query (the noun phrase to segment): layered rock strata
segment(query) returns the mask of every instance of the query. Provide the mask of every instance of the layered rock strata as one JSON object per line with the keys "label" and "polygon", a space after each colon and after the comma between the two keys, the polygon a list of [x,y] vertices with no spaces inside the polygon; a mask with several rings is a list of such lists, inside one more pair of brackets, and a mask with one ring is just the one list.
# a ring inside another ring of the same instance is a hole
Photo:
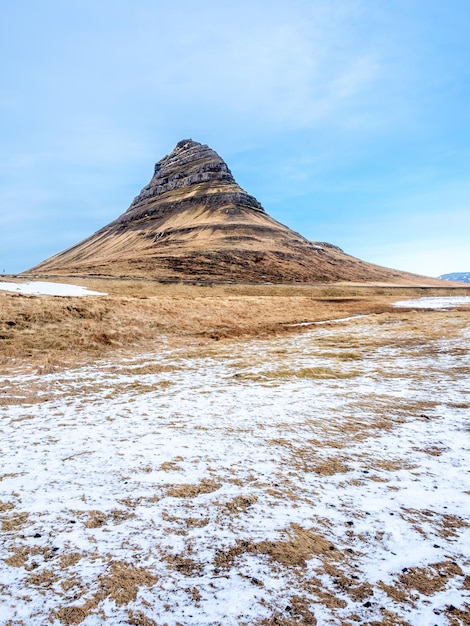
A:
{"label": "layered rock strata", "polygon": [[32,268],[28,273],[59,275],[97,275],[121,277],[143,277],[165,280],[298,283],[311,283],[341,281],[416,284],[424,281],[421,277],[376,266],[350,256],[332,244],[311,242],[269,216],[258,201],[239,186],[224,160],[209,147],[189,139],[180,141],[172,152],[157,162],[152,179],[135,198],[126,212],[85,240]]}

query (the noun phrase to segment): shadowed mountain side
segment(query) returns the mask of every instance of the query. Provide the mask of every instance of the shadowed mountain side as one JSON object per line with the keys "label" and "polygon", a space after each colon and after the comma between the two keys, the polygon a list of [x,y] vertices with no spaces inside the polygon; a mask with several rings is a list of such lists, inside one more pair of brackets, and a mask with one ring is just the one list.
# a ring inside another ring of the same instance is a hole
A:
{"label": "shadowed mountain side", "polygon": [[228,167],[218,154],[206,146],[190,140],[182,140],[168,156],[157,162],[152,180],[134,200],[128,210],[115,220],[83,241],[33,267],[28,273],[66,275],[98,275],[120,277],[141,277],[169,280],[231,281],[240,282],[311,283],[340,281],[403,284],[443,284],[438,279],[426,278],[373,265],[350,256],[332,244],[311,242],[270,217],[256,199],[245,192],[235,181]]}

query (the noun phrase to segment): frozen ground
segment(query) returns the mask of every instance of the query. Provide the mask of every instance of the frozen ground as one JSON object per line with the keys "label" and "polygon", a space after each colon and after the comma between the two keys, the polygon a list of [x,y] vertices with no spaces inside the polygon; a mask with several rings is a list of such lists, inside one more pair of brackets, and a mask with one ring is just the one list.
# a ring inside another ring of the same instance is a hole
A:
{"label": "frozen ground", "polygon": [[8,282],[0,282],[0,290],[33,295],[71,296],[108,295],[105,293],[89,290],[84,287],[61,283],[34,281],[29,282],[22,283]]}
{"label": "frozen ground", "polygon": [[424,297],[416,299],[412,299],[395,302],[394,306],[398,307],[432,309],[443,309],[470,304],[470,296],[439,296],[437,297]]}
{"label": "frozen ground", "polygon": [[370,624],[426,626],[469,624],[470,603],[470,333],[468,319],[429,313],[434,334],[422,333],[418,325],[391,318],[379,324],[375,316],[315,327],[289,338],[164,349],[128,360],[45,375],[15,375],[1,381],[0,405],[1,419],[0,515],[2,523],[0,573],[0,623],[8,626],[54,624],[113,625]]}

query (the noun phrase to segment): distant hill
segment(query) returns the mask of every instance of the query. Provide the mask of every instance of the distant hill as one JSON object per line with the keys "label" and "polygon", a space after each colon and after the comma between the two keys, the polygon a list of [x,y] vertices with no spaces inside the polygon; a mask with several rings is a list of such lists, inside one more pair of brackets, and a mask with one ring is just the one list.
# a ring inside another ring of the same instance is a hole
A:
{"label": "distant hill", "polygon": [[60,275],[94,275],[118,277],[150,278],[165,281],[209,281],[264,283],[320,283],[345,281],[350,282],[415,285],[431,285],[442,284],[438,280],[374,265],[348,255],[335,245],[324,242],[312,242],[272,218],[257,200],[238,185],[227,165],[217,153],[207,146],[189,139],[180,141],[171,153],[156,163],[153,177],[122,215],[83,241],[33,267],[28,273]]}
{"label": "distant hill", "polygon": [[470,283],[470,272],[453,272],[455,273],[450,273],[439,276],[440,279],[450,281],[455,281],[459,282]]}

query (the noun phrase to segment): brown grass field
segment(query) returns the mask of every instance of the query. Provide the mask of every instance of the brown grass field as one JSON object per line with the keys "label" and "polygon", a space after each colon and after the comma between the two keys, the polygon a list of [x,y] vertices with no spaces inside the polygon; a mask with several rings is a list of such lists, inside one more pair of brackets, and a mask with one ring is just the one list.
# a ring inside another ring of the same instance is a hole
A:
{"label": "brown grass field", "polygon": [[0,355],[3,458],[0,476],[0,523],[4,548],[0,572],[0,622],[5,625],[106,623],[151,626],[163,624],[265,626],[300,625],[365,626],[468,626],[470,582],[468,461],[469,353],[470,305],[437,311],[393,307],[393,301],[429,296],[470,295],[470,286],[433,288],[339,284],[314,286],[165,284],[140,280],[66,280],[109,295],[80,297],[29,296],[0,291]]}
{"label": "brown grass field", "polygon": [[343,284],[310,286],[298,285],[220,285],[162,284],[157,282],[140,280],[70,279],[64,281],[108,293],[106,297],[76,297],[32,296],[0,291],[0,364],[2,368],[25,366],[48,368],[73,365],[116,353],[150,350],[158,346],[163,337],[171,342],[210,341],[228,338],[266,337],[301,331],[309,326],[294,326],[308,322],[332,320],[350,316],[387,313],[393,316],[402,316],[404,312],[391,306],[395,300],[440,295],[469,295],[470,288],[452,286],[439,288],[383,286]]}

